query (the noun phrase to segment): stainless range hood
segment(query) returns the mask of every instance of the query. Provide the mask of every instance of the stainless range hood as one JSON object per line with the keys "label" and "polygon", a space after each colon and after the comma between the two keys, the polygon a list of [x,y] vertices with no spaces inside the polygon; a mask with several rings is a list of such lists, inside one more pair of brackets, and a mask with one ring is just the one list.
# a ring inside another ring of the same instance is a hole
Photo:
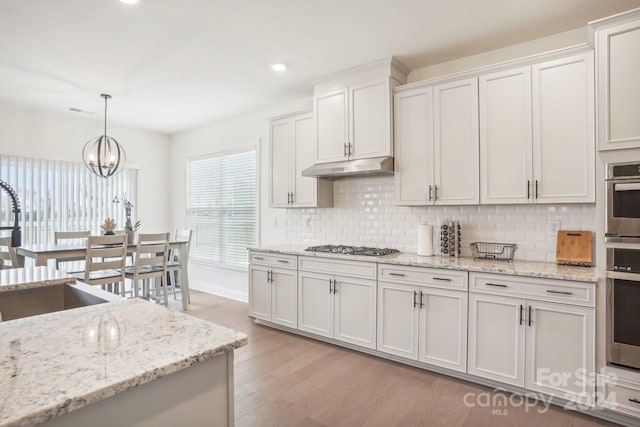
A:
{"label": "stainless range hood", "polygon": [[314,165],[302,171],[302,175],[308,177],[313,177],[329,179],[333,179],[345,177],[367,176],[374,175],[392,175],[394,170],[394,164],[393,157],[380,157],[336,162],[319,164]]}

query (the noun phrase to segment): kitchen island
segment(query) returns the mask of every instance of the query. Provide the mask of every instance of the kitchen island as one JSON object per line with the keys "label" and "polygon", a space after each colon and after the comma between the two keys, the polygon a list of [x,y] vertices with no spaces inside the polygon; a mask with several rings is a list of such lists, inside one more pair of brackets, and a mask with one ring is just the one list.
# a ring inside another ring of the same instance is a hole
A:
{"label": "kitchen island", "polygon": [[[248,343],[246,335],[143,300],[114,298],[110,293],[109,302],[8,321],[0,324],[0,426],[28,426],[42,423],[46,426],[153,426],[185,424],[190,426],[233,425],[233,350]],[[20,285],[12,282],[11,289],[15,290]],[[52,286],[43,278],[42,286]],[[26,286],[34,288],[32,279]],[[0,299],[4,290],[0,284]],[[80,287],[89,287],[79,282]]]}

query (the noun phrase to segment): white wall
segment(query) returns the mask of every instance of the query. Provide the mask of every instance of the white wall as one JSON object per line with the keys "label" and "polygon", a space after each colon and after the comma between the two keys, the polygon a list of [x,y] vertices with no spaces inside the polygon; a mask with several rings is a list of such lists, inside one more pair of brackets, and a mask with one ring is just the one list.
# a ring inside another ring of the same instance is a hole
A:
{"label": "white wall", "polygon": [[432,78],[491,65],[524,57],[552,51],[567,47],[583,44],[588,42],[588,34],[587,27],[582,27],[573,30],[518,44],[513,45],[498,49],[438,64],[429,65],[411,71],[407,78],[407,83],[411,83]]}
{"label": "white wall", "polygon": [[[59,113],[0,102],[0,128],[2,132],[0,143],[0,153],[4,154],[45,159],[82,162],[82,152],[85,142],[103,133],[103,118],[82,116],[77,113]],[[169,193],[166,189],[169,183],[169,137],[163,134],[126,127],[108,123],[108,133],[124,146],[127,157],[127,162],[139,168],[138,177],[138,199],[134,214],[143,222],[142,231],[148,232],[169,230],[169,213],[166,207],[170,205]]]}

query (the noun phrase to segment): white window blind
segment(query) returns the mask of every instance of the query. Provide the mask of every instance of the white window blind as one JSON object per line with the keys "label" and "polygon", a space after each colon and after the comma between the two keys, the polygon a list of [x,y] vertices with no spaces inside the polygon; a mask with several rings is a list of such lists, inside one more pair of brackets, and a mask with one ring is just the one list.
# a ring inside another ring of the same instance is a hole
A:
{"label": "white window blind", "polygon": [[[21,204],[20,224],[22,231],[22,244],[40,244],[53,242],[53,231],[73,231],[90,230],[92,234],[101,234],[100,226],[107,217],[115,218],[118,229],[124,229],[125,213],[122,204],[112,203],[115,196],[126,194],[129,199],[136,205],[137,171],[133,169],[126,169],[117,175],[106,179],[97,177],[90,172],[83,163],[47,160],[23,157],[0,155],[0,178],[9,184],[17,193]],[[13,218],[11,201],[6,192],[0,193],[0,226],[13,226]]]}
{"label": "white window blind", "polygon": [[222,154],[187,161],[187,219],[194,234],[192,239],[191,256],[202,261],[211,262],[232,267],[246,268],[248,263],[248,254],[246,247],[255,244],[256,216],[256,150]]}

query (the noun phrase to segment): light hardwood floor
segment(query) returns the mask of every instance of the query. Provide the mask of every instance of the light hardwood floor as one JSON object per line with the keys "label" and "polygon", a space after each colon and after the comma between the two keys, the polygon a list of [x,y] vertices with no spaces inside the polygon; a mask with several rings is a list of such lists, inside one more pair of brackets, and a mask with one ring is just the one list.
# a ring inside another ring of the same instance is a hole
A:
{"label": "light hardwood floor", "polygon": [[[246,333],[250,344],[237,350],[235,356],[235,414],[236,426],[484,426],[611,426],[615,425],[552,405],[545,413],[543,405],[526,408],[516,395],[509,406],[468,406],[464,404],[466,394],[468,402],[484,402],[477,396],[496,396],[492,389],[386,360],[255,324],[248,316],[247,304],[192,290],[188,314]],[[494,414],[493,410],[501,410],[503,415]]]}

